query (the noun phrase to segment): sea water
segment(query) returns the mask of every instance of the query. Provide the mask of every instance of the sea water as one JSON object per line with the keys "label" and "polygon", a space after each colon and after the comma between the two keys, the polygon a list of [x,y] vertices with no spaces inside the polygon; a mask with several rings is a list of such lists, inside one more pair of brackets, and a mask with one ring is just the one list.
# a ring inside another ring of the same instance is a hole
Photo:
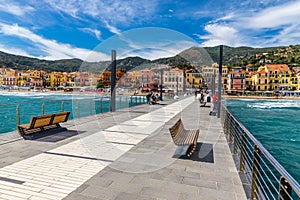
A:
{"label": "sea water", "polygon": [[280,99],[278,100],[226,100],[225,103],[227,107],[232,113],[252,134],[273,156],[299,183],[300,181],[300,100],[288,100]]}
{"label": "sea water", "polygon": [[[1,134],[17,130],[16,129],[17,119],[17,113],[19,113],[20,119],[20,124],[25,124],[29,123],[31,117],[34,116],[42,115],[42,111],[43,109],[45,114],[57,113],[63,111],[67,111],[71,112],[69,119],[77,118],[109,111],[110,104],[110,100],[109,96],[105,96],[101,94],[86,94],[82,93],[78,94],[72,93],[68,94],[44,92],[46,93],[38,92],[3,92],[3,90],[0,94],[0,134]],[[142,103],[145,101],[135,98],[129,99],[129,97],[117,97],[116,102],[116,109],[123,108],[130,106],[134,106]]]}

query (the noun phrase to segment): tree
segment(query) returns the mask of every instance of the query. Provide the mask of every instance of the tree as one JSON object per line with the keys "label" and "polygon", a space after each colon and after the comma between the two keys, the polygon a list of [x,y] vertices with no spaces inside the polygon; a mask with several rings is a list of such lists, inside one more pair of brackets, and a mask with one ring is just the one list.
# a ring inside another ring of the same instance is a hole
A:
{"label": "tree", "polygon": [[104,86],[104,85],[102,81],[103,80],[99,80],[97,85],[97,89],[105,87]]}

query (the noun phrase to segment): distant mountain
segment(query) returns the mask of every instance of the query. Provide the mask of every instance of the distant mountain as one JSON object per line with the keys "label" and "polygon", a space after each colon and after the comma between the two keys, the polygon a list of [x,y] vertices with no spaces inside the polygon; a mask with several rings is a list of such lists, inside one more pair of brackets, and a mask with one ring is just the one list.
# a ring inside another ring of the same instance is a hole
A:
{"label": "distant mountain", "polygon": [[[94,72],[98,72],[110,67],[110,61],[92,62],[84,62],[79,59],[67,59],[51,61],[9,54],[0,51],[0,66],[5,66],[9,68],[26,70],[27,69],[40,69],[48,72],[57,71],[65,71],[67,72],[83,70],[89,70]],[[158,64],[167,64],[171,66],[184,66],[192,64],[202,65],[210,65],[215,62],[219,62],[219,46],[215,47],[206,47],[202,48],[198,47],[193,47],[185,50],[173,57],[161,58],[154,60],[150,60],[138,57],[130,57],[117,60],[117,67],[126,69],[127,71],[139,66],[154,66]],[[246,47],[234,47],[224,46],[223,51],[223,61],[224,65],[243,65],[251,63],[251,64],[259,62],[259,60],[255,60],[255,55],[269,52],[275,55],[282,55],[285,51],[288,52],[289,60],[281,57],[271,56],[277,62],[283,61],[288,62],[292,61],[297,64],[300,59],[300,47],[296,45],[297,46],[281,47],[258,48]],[[290,51],[292,48],[292,54]],[[292,59],[291,57],[296,57]]]}
{"label": "distant mountain", "polygon": [[[236,63],[249,58],[254,55],[259,54],[265,53],[271,50],[272,51],[273,51],[281,47],[272,47],[262,48],[242,47],[235,47],[223,46],[223,61],[224,65],[232,65]],[[219,62],[219,46],[215,47],[204,47],[204,48],[208,53],[211,57],[214,62]]]}
{"label": "distant mountain", "polygon": [[69,72],[78,70],[82,62],[82,60],[78,59],[67,59],[51,61],[47,60],[42,60],[35,58],[28,57],[16,55],[5,53],[0,51],[0,67],[4,66],[10,68],[22,70],[32,69],[36,69],[43,70],[48,72],[55,71],[64,71]]}

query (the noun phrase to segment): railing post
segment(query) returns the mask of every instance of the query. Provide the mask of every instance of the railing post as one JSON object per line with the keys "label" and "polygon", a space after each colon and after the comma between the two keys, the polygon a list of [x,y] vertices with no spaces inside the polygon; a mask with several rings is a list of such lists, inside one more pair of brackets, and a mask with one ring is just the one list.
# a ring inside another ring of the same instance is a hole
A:
{"label": "railing post", "polygon": [[62,101],[61,108],[62,112],[64,112],[64,101]]}
{"label": "railing post", "polygon": [[[239,131],[237,130],[234,135],[234,142],[233,140],[234,144],[233,153],[236,154],[237,154],[238,146],[238,137]],[[238,127],[237,128],[238,130]]]}
{"label": "railing post", "polygon": [[242,131],[241,147],[240,160],[240,172],[242,172],[242,174],[245,170],[245,159],[246,143],[246,135],[245,131]]}
{"label": "railing post", "polygon": [[260,167],[260,150],[258,146],[256,145],[254,145],[254,152],[253,159],[252,170],[252,174],[251,195],[251,199],[253,200],[257,200],[258,198],[258,178]]}
{"label": "railing post", "polygon": [[120,96],[119,101],[119,109],[122,109],[122,101],[121,97],[123,96]]}
{"label": "railing post", "polygon": [[18,130],[18,126],[20,125],[20,115],[19,108],[19,104],[17,104],[16,109],[16,127]]}
{"label": "railing post", "polygon": [[43,116],[45,112],[44,105],[44,101],[42,104],[42,114]]}
{"label": "railing post", "polygon": [[77,117],[79,120],[80,116],[80,101],[78,99],[77,110]]}
{"label": "railing post", "polygon": [[227,131],[227,112],[225,112],[224,116],[223,114],[224,120],[223,128],[225,135]]}
{"label": "railing post", "polygon": [[93,106],[92,99],[90,101],[90,115],[92,115],[92,112],[93,108],[92,110]]}
{"label": "railing post", "polygon": [[125,107],[126,109],[128,105],[129,108],[128,103],[128,96],[126,96],[125,101]]}
{"label": "railing post", "polygon": [[132,96],[130,96],[130,100],[129,107],[133,106],[132,105]]}
{"label": "railing post", "polygon": [[232,120],[231,122],[229,136],[229,143],[231,144],[232,143],[232,139],[234,127],[235,122]]}
{"label": "railing post", "polygon": [[283,177],[281,177],[280,180],[279,191],[279,195],[278,200],[290,200],[292,199],[291,195],[292,189],[290,185],[287,180]]}
{"label": "railing post", "polygon": [[103,111],[103,103],[102,105],[103,101],[103,98],[101,96],[100,101],[100,113],[104,112]]}

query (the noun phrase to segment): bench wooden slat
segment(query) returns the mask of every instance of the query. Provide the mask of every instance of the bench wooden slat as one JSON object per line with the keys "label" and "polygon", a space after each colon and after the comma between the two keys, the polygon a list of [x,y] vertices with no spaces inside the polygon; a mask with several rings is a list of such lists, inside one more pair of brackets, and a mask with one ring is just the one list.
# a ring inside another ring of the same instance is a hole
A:
{"label": "bench wooden slat", "polygon": [[70,112],[62,112],[60,113],[54,114],[54,115],[53,119],[52,124],[56,124],[66,122],[68,119]]}
{"label": "bench wooden slat", "polygon": [[195,150],[196,148],[197,142],[199,135],[199,130],[186,130],[184,127],[181,119],[179,119],[173,126],[169,128],[169,131],[173,140],[174,143],[179,146],[189,145],[193,145],[193,149],[192,147],[191,150],[188,154],[187,156],[190,157]]}
{"label": "bench wooden slat", "polygon": [[54,114],[50,114],[39,116],[33,116],[30,121],[29,124],[23,124],[18,126],[18,130],[19,134],[23,137],[26,135],[31,135],[35,133],[40,132],[45,130],[54,128],[59,127],[59,123],[66,122],[68,119],[70,112],[62,112],[60,113]]}

